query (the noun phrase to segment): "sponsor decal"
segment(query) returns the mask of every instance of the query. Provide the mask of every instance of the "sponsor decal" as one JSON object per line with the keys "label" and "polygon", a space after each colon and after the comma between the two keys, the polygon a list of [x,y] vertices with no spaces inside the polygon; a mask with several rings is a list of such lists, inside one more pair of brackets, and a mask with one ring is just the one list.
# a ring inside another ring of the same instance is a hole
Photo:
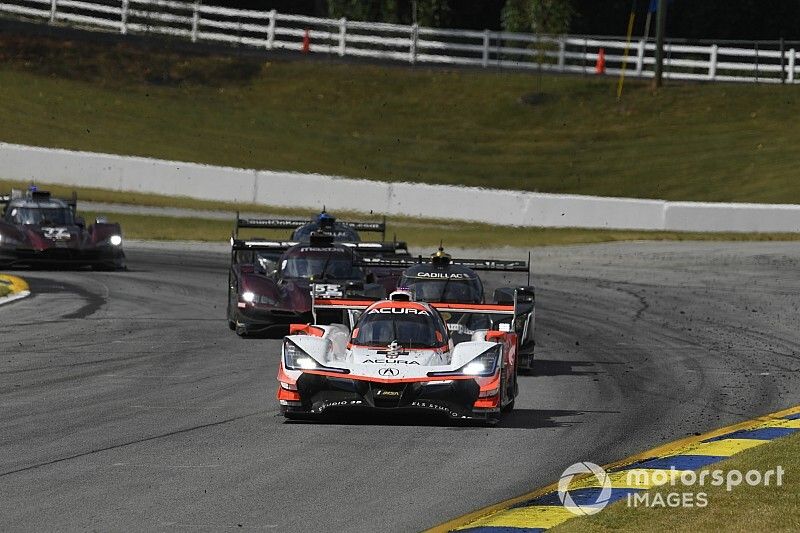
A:
{"label": "sponsor decal", "polygon": [[362,364],[396,364],[415,365],[419,365],[420,363],[413,360],[409,361],[405,360],[393,359],[367,359],[362,362]]}
{"label": "sponsor decal", "polygon": [[[454,324],[448,323],[447,326],[448,330],[452,333],[456,333],[466,335],[471,335],[475,333],[475,331],[470,329],[462,324]],[[500,324],[501,327],[504,324]]]}
{"label": "sponsor decal", "polygon": [[302,253],[305,252],[323,252],[338,253],[342,254],[346,253],[344,249],[333,247],[301,247],[299,251]]}
{"label": "sponsor decal", "polygon": [[340,407],[360,405],[364,403],[360,400],[344,400],[342,401],[326,401],[316,407],[311,409],[311,413],[321,413],[327,409],[333,407]]}
{"label": "sponsor decal", "polygon": [[47,228],[42,228],[43,236],[48,239],[53,240],[69,240],[71,236],[67,228],[59,227],[45,227]]}
{"label": "sponsor decal", "polygon": [[428,402],[426,401],[413,401],[410,406],[440,411],[444,412],[448,414],[452,417],[459,417],[460,415],[446,406]]}
{"label": "sponsor decal", "polygon": [[399,371],[397,368],[389,367],[384,367],[386,368],[381,368],[378,372],[379,376],[391,377],[395,377],[399,375]]}
{"label": "sponsor decal", "polygon": [[341,285],[333,284],[313,284],[314,295],[319,298],[329,298],[342,297],[344,293]]}
{"label": "sponsor decal", "polygon": [[[403,352],[402,347],[396,342],[398,341],[394,341],[388,345],[388,349],[385,355],[387,359],[394,359],[398,358],[402,354],[407,356],[408,352]],[[379,354],[383,354],[380,351]]]}
{"label": "sponsor decal", "polygon": [[428,316],[431,314],[426,310],[422,309],[408,308],[404,307],[400,308],[390,307],[385,307],[381,308],[374,308],[368,311],[368,314],[410,314],[422,316]]}
{"label": "sponsor decal", "polygon": [[431,272],[419,272],[414,276],[418,278],[439,279],[469,279],[469,275],[462,273],[453,273]]}
{"label": "sponsor decal", "polygon": [[382,397],[400,397],[402,393],[398,391],[394,391],[378,389],[379,390],[375,390],[375,396]]}

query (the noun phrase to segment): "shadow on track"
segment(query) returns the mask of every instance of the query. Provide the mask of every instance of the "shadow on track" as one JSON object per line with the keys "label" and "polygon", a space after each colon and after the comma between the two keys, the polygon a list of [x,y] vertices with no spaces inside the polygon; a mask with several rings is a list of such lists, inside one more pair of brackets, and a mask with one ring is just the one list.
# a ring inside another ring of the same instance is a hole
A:
{"label": "shadow on track", "polygon": [[558,421],[562,418],[569,418],[581,416],[587,413],[616,413],[616,411],[589,411],[517,409],[505,414],[502,420],[495,426],[489,426],[479,420],[463,420],[429,414],[385,413],[354,412],[350,413],[329,413],[319,418],[303,420],[285,420],[286,425],[303,424],[330,425],[369,426],[404,426],[427,427],[443,427],[455,430],[498,428],[523,429],[534,429],[560,427],[566,427],[582,423],[578,420],[568,420]]}

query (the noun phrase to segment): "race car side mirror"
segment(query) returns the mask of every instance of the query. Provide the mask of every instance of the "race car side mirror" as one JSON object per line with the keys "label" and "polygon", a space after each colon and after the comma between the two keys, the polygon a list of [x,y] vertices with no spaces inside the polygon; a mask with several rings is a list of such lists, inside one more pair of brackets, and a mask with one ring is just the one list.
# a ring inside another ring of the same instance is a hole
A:
{"label": "race car side mirror", "polygon": [[75,220],[75,225],[81,228],[85,228],[86,224],[85,219],[82,217],[76,217]]}

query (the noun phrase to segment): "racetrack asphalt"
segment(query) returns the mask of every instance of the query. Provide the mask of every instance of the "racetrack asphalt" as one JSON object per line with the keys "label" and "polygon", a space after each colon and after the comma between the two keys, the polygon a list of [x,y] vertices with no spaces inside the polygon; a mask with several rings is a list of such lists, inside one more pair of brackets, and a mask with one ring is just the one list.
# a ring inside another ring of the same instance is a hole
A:
{"label": "racetrack asphalt", "polygon": [[14,271],[28,280],[34,296],[0,308],[0,530],[242,530],[317,531],[418,530],[555,481],[569,464],[586,460],[603,464],[695,432],[702,432],[800,403],[800,332],[798,326],[800,247],[795,243],[631,243],[544,248],[533,251],[533,281],[537,286],[538,372],[522,379],[517,408],[496,428],[451,425],[437,420],[359,418],[318,423],[284,423],[275,400],[278,340],[238,339],[224,323],[227,254],[198,248],[170,251],[162,245],[129,247],[129,273]]}

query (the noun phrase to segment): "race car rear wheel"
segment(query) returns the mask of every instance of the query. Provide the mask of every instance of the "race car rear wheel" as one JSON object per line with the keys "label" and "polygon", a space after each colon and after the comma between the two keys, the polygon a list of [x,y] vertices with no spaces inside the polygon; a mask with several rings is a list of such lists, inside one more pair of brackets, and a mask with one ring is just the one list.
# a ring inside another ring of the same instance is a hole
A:
{"label": "race car rear wheel", "polygon": [[533,374],[534,360],[534,354],[535,344],[531,344],[529,348],[528,347],[520,352],[519,359],[519,372],[525,375],[529,375]]}
{"label": "race car rear wheel", "polygon": [[511,385],[511,400],[502,410],[507,413],[513,410],[515,405],[515,399],[518,392],[518,386],[517,373],[516,368],[513,377],[513,381]]}

